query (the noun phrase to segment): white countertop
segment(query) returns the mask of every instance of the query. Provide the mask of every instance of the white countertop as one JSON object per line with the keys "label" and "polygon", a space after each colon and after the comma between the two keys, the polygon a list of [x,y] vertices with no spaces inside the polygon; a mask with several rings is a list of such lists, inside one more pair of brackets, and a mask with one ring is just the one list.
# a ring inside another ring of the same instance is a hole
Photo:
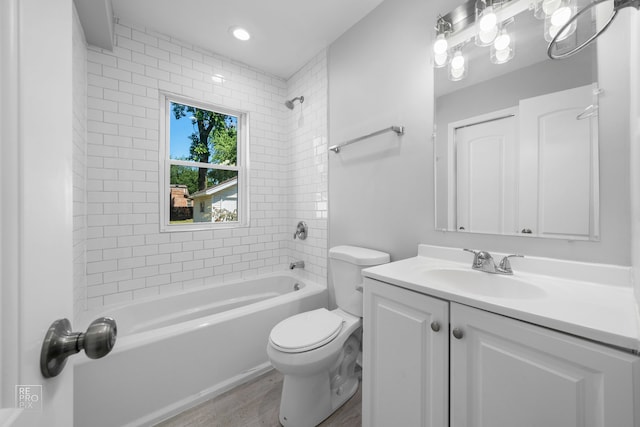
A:
{"label": "white countertop", "polygon": [[[458,249],[419,245],[418,256],[411,258],[365,269],[364,276],[424,294],[474,307],[614,346],[640,351],[640,319],[631,281],[630,267],[561,261],[536,257],[512,258],[513,277],[533,284],[542,290],[539,295],[523,298],[487,296],[465,291],[441,281],[433,282],[426,277],[428,270],[441,269],[471,269],[473,255]],[[497,264],[504,254],[492,254]],[[473,274],[484,275],[491,274],[473,270]]]}

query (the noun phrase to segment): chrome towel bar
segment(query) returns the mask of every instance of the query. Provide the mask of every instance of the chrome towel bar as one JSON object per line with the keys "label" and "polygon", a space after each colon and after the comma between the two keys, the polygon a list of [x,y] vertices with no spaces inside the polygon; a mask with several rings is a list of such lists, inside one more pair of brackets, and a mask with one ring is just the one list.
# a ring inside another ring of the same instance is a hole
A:
{"label": "chrome towel bar", "polygon": [[405,130],[404,126],[393,126],[386,128],[366,135],[346,141],[341,144],[334,145],[328,148],[335,153],[339,153],[342,148],[353,143],[375,136],[391,131],[392,131],[399,135],[403,135]]}

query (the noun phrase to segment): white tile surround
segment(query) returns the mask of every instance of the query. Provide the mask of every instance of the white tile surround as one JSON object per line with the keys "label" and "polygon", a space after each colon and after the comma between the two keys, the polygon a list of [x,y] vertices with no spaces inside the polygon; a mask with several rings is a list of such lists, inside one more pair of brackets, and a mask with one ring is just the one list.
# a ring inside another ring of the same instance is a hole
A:
{"label": "white tile surround", "polygon": [[[287,81],[163,35],[121,22],[116,24],[116,46],[112,52],[89,46],[87,52],[88,107],[87,114],[87,174],[86,307],[91,308],[287,268],[292,259],[303,259],[307,265],[303,274],[326,284],[327,150],[326,94],[327,90],[326,52],[322,52]],[[159,233],[159,155],[159,91],[171,92],[248,113],[250,126],[250,227],[209,231]],[[309,238],[303,242],[291,239],[297,220],[305,220],[310,227]],[[291,111],[283,107],[284,100],[304,94],[304,122],[299,121],[300,105]],[[226,80],[221,84],[212,81],[213,74],[222,74]]]}
{"label": "white tile surround", "polygon": [[[301,104],[296,102],[293,111],[285,108],[287,139],[291,142],[287,168],[288,174],[287,193],[289,197],[287,209],[289,220],[287,224],[289,257],[306,260],[305,274],[316,282],[325,284],[327,280],[327,226],[328,204],[328,177],[327,173],[328,151],[327,124],[327,72],[326,53],[322,52],[310,61],[287,81],[287,100],[304,95],[305,101]],[[303,241],[292,238],[294,228],[300,220],[304,220],[309,228],[307,239]]]}

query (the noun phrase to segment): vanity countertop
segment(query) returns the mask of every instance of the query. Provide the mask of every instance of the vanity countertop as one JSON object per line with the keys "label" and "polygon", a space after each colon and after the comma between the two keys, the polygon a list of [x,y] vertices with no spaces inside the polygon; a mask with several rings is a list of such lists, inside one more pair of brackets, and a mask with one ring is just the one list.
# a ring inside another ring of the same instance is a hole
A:
{"label": "vanity countertop", "polygon": [[[514,271],[512,278],[534,284],[541,292],[529,297],[490,296],[467,291],[442,281],[428,279],[433,270],[450,269],[462,270],[466,269],[473,275],[490,275],[490,273],[470,270],[473,255],[458,249],[419,245],[418,256],[369,268],[363,271],[364,276],[424,294],[463,304],[560,331],[618,347],[640,351],[640,318],[631,280],[630,267],[563,261],[535,257],[513,258],[511,263]],[[504,254],[493,254],[497,264]],[[487,278],[479,276],[480,281]]]}

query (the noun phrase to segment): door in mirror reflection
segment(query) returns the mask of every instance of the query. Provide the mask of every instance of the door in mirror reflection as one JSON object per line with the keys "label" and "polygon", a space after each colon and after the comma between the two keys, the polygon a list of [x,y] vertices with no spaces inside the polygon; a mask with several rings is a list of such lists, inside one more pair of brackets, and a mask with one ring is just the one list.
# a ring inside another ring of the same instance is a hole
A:
{"label": "door in mirror reflection", "polygon": [[517,107],[493,112],[449,124],[450,161],[448,181],[455,187],[449,193],[450,215],[447,227],[460,231],[496,234],[523,234],[540,237],[556,237],[585,240],[598,238],[597,206],[598,202],[598,155],[597,121],[594,115],[581,115],[593,96],[594,88],[590,85],[520,100]]}
{"label": "door in mirror reflection", "polygon": [[522,100],[519,105],[520,123],[519,211],[518,216],[518,230],[531,230],[533,234],[542,237],[556,237],[578,239],[596,239],[598,235],[598,210],[593,207],[598,205],[598,145],[597,118],[592,115],[584,116],[585,105],[591,105],[594,88],[588,85]]}
{"label": "door in mirror reflection", "polygon": [[457,230],[462,231],[489,233],[510,233],[514,228],[516,196],[515,186],[516,178],[516,116],[510,115],[489,120],[469,123],[454,129],[456,150],[457,220]]}

